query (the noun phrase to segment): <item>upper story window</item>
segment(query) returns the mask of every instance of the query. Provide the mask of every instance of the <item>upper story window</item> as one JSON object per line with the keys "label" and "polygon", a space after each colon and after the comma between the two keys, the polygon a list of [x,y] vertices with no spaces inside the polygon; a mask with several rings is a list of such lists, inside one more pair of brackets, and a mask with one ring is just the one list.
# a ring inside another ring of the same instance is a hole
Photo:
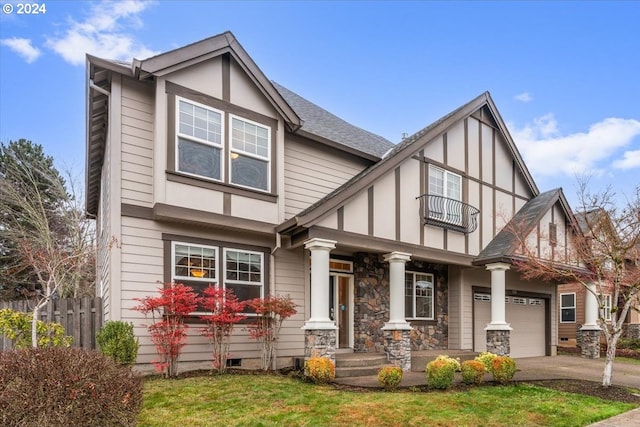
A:
{"label": "upper story window", "polygon": [[561,294],[560,297],[561,323],[576,323],[576,293],[567,293],[565,294]]}
{"label": "upper story window", "polygon": [[231,125],[232,129],[230,155],[231,183],[247,187],[268,191],[270,186],[270,129],[257,123],[234,116],[231,116]]}
{"label": "upper story window", "polygon": [[[272,175],[272,131],[271,127],[207,105],[176,96],[175,139],[175,171],[208,180],[264,192],[270,192]],[[248,117],[260,116],[248,112]],[[230,110],[237,113],[238,108]]]}
{"label": "upper story window", "polygon": [[441,196],[439,197],[430,197],[429,202],[429,214],[431,218],[457,224],[462,223],[462,205],[458,203],[450,203],[445,199],[450,199],[456,201],[462,201],[462,176],[433,165],[429,165],[429,196]]}
{"label": "upper story window", "polygon": [[178,98],[177,119],[178,124],[176,141],[178,154],[176,167],[178,171],[220,181],[223,177],[222,153],[224,148],[223,143],[223,112],[193,102]]}
{"label": "upper story window", "polygon": [[406,272],[405,275],[405,318],[415,319],[434,320],[434,278],[433,274]]}

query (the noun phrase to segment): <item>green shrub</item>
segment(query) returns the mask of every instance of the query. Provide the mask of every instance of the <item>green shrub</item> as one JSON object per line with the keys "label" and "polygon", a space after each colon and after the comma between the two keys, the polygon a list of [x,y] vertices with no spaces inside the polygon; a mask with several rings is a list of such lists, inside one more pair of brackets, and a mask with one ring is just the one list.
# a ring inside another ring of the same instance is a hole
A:
{"label": "green shrub", "polygon": [[479,385],[483,380],[484,376],[486,372],[486,368],[482,362],[475,360],[468,360],[461,363],[462,380],[464,384],[471,385]]}
{"label": "green shrub", "polygon": [[429,386],[437,389],[448,389],[452,384],[455,376],[455,372],[461,369],[460,363],[455,359],[451,358],[448,356],[440,355],[434,360],[428,363],[426,367],[427,383]]}
{"label": "green shrub", "polygon": [[335,377],[335,365],[329,358],[323,357],[313,357],[305,361],[304,375],[317,384],[326,384],[332,382]]}
{"label": "green shrub", "polygon": [[[24,348],[32,346],[31,333],[32,335],[32,314],[12,310],[7,308],[0,310],[0,334],[13,341],[14,348]],[[37,338],[37,343],[39,347],[53,347],[62,346],[69,347],[72,343],[74,338],[65,335],[64,327],[58,323],[52,322],[45,322],[38,320],[36,328]]]}
{"label": "green shrub", "polygon": [[492,374],[495,381],[501,384],[505,384],[509,382],[513,377],[516,371],[516,363],[511,357],[507,356],[496,356],[492,361]]}
{"label": "green shrub", "polygon": [[497,357],[497,355],[490,352],[483,352],[476,356],[474,360],[481,362],[484,365],[486,372],[492,373],[492,362],[495,357]]}
{"label": "green shrub", "polygon": [[2,387],[0,395],[0,425],[28,427],[45,426],[86,426],[90,427],[135,426],[142,402],[142,380],[127,367],[119,366],[110,358],[95,351],[89,351],[77,348],[54,347],[50,348],[28,348],[0,353],[0,383]]}
{"label": "green shrub", "polygon": [[627,349],[640,351],[640,338],[620,338],[619,342],[618,340],[617,348],[622,349]]}
{"label": "green shrub", "polygon": [[136,360],[139,346],[139,340],[134,336],[133,324],[121,321],[107,321],[96,336],[96,340],[102,353],[113,358],[118,364],[130,366],[134,364]]}
{"label": "green shrub", "polygon": [[381,386],[386,390],[390,391],[395,390],[400,383],[403,376],[403,372],[401,368],[397,366],[387,366],[380,368],[378,373],[377,378]]}

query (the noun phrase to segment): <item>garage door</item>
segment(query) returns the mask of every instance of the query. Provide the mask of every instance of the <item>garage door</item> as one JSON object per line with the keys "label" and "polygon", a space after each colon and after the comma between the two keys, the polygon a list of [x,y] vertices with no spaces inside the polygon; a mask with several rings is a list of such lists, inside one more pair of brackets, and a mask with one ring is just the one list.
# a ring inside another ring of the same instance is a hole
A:
{"label": "garage door", "polygon": [[[546,356],[545,333],[545,299],[524,297],[508,296],[506,300],[506,322],[510,324],[513,329],[510,335],[511,357],[517,357]],[[476,352],[486,351],[486,333],[484,329],[491,319],[491,295],[484,293],[474,293],[474,343]]]}

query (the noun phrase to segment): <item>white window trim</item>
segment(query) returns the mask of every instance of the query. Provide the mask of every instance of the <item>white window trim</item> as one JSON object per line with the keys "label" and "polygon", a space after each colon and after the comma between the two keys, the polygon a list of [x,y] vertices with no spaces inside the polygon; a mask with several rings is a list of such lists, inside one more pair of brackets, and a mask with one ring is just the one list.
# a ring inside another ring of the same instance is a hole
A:
{"label": "white window trim", "polygon": [[[228,247],[230,248],[225,247],[223,250],[223,256],[220,261],[223,265],[223,275],[224,279],[222,280],[223,286],[226,290],[226,284],[238,284],[256,286],[260,286],[260,298],[264,298],[265,279],[264,274],[264,253],[262,252],[234,248]],[[231,280],[227,279],[226,256],[228,251],[260,255],[260,280],[259,285],[257,282],[238,280]]]}
{"label": "white window trim", "polygon": [[[430,273],[419,272],[411,271],[406,271],[405,274],[411,274],[413,277],[412,284],[413,282],[412,290],[413,288],[412,303],[412,314],[414,314],[414,317],[406,317],[406,319],[417,320],[435,320],[435,305],[436,293],[435,278],[434,274]],[[431,277],[431,282],[432,296],[431,307],[432,317],[415,317],[416,311],[416,274],[425,275]]]}
{"label": "white window trim", "polygon": [[[222,288],[226,290],[227,284],[236,284],[260,286],[260,298],[264,298],[265,294],[265,256],[264,252],[248,250],[239,248],[227,247],[223,247],[221,252],[219,246],[206,245],[179,241],[171,241],[171,281],[178,283],[182,281],[209,283],[218,289],[222,283]],[[176,275],[176,268],[175,264],[176,256],[176,245],[180,245],[210,249],[214,251],[216,260],[215,265],[215,278],[201,278]],[[260,256],[260,282],[255,282],[239,280],[230,280],[226,279],[226,255],[228,251],[252,254]],[[191,313],[191,315],[204,315],[209,312],[197,311]],[[256,313],[244,313],[248,317],[253,317]],[[222,251],[222,256],[219,255]]]}
{"label": "white window trim", "polygon": [[[561,293],[560,296],[560,323],[566,323],[568,324],[572,323],[576,323],[577,321],[576,293],[574,292],[570,292],[572,293]],[[572,321],[563,321],[562,318],[562,310],[564,309],[573,309],[574,311],[574,320]],[[573,295],[573,306],[564,306],[562,303],[562,296],[564,295]]]}
{"label": "white window trim", "polygon": [[[272,150],[271,127],[233,114],[229,114],[229,127],[230,129],[228,146],[229,146],[228,154],[229,162],[229,184],[240,187],[262,192],[269,193],[271,190],[271,179],[272,165],[271,156]],[[232,157],[233,153],[239,153],[240,155],[250,157],[259,160],[267,162],[267,188],[266,190],[232,182]],[[267,137],[268,147],[267,145],[268,156],[266,157],[251,153],[246,152],[242,150],[234,149],[232,141],[233,139],[232,133],[233,127],[232,122],[235,119],[263,128],[267,130]]]}
{"label": "white window trim", "polygon": [[[462,189],[463,183],[462,175],[457,174],[448,170],[432,164],[430,164],[427,172],[430,180],[431,180],[431,171],[435,170],[443,172],[443,179],[442,194],[431,193],[431,183],[428,184],[428,194],[458,201],[462,203],[463,201],[463,193]],[[436,220],[452,224],[460,225],[462,219],[461,214],[462,216],[461,210],[452,213],[447,212],[446,205],[443,208],[443,212],[433,214],[430,217]],[[449,180],[449,176],[457,177],[459,179],[460,189],[459,198],[450,198],[448,194]]]}
{"label": "white window trim", "polygon": [[[174,120],[175,130],[175,170],[183,174],[217,182],[224,182],[225,172],[224,168],[225,144],[225,112],[209,106],[186,98],[176,96],[175,105],[175,116]],[[180,156],[179,149],[179,139],[182,138],[197,143],[220,149],[220,179],[205,176],[183,171],[179,169],[179,160]],[[180,101],[182,101],[217,113],[221,115],[221,143],[219,144],[190,135],[180,133]]]}
{"label": "white window trim", "polygon": [[604,319],[606,321],[611,321],[612,296],[609,294],[604,294],[599,296],[602,298],[603,303],[603,307],[599,310],[600,312],[600,317]]}

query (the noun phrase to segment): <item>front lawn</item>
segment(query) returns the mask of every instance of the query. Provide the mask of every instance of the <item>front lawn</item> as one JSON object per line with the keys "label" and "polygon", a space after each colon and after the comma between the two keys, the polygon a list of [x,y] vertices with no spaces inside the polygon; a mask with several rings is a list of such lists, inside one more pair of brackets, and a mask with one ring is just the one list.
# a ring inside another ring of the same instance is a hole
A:
{"label": "front lawn", "polygon": [[466,391],[426,392],[405,390],[394,392],[341,390],[331,386],[317,386],[284,376],[228,374],[220,376],[205,376],[168,380],[157,378],[146,379],[144,386],[144,404],[139,420],[139,426],[187,427],[224,426],[412,426],[583,426],[632,409],[635,405],[609,401],[522,384],[503,386],[486,385]]}

